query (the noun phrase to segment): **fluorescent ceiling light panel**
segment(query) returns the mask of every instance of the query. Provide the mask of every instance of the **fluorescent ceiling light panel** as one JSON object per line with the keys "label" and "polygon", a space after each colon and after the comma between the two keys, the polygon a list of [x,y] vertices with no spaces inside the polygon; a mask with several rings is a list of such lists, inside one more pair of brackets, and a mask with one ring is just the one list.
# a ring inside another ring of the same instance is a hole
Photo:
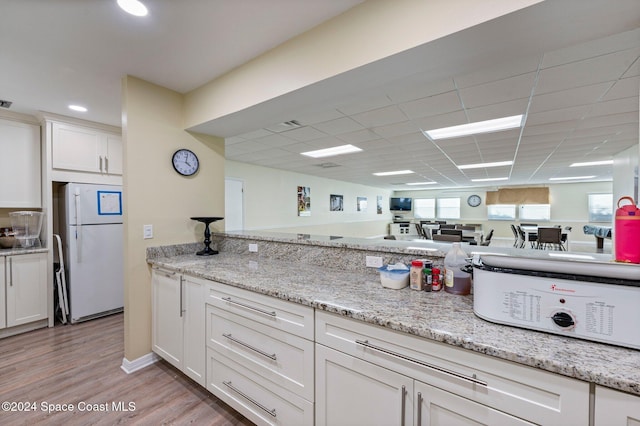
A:
{"label": "fluorescent ceiling light panel", "polygon": [[559,177],[549,178],[550,181],[572,180],[589,179],[591,179],[597,177],[594,175],[590,176],[584,176],[564,177]]}
{"label": "fluorescent ceiling light panel", "polygon": [[87,108],[82,106],[76,105],[69,105],[68,108],[74,111],[81,112],[87,112]]}
{"label": "fluorescent ceiling light panel", "polygon": [[401,170],[397,171],[381,172],[373,173],[373,175],[380,176],[386,176],[399,175],[410,174],[415,173],[411,170]]}
{"label": "fluorescent ceiling light panel", "polygon": [[148,15],[148,10],[144,4],[137,0],[117,0],[117,3],[123,10],[132,15],[140,17]]}
{"label": "fluorescent ceiling light panel", "polygon": [[485,168],[496,167],[505,166],[509,166],[513,164],[513,161],[503,161],[501,162],[481,163],[471,164],[461,165],[457,165],[458,169],[466,169]]}
{"label": "fluorescent ceiling light panel", "polygon": [[498,178],[489,178],[475,179],[471,179],[472,182],[479,182],[498,181],[504,181],[510,179],[507,177],[502,177]]}
{"label": "fluorescent ceiling light panel", "polygon": [[577,167],[590,166],[605,165],[609,165],[613,164],[613,160],[604,160],[602,161],[583,162],[579,163],[573,163],[568,167]]}
{"label": "fluorescent ceiling light panel", "polygon": [[362,149],[352,145],[348,144],[348,145],[337,146],[335,147],[317,150],[300,153],[303,155],[315,158],[319,158],[352,153],[362,151]]}
{"label": "fluorescent ceiling light panel", "polygon": [[512,116],[478,122],[431,130],[423,131],[423,134],[432,140],[445,139],[472,135],[477,134],[488,133],[506,130],[514,128],[521,127],[522,123],[523,115]]}
{"label": "fluorescent ceiling light panel", "polygon": [[406,183],[406,185],[416,186],[420,185],[430,185],[438,183],[434,181],[430,181],[428,182],[418,182]]}

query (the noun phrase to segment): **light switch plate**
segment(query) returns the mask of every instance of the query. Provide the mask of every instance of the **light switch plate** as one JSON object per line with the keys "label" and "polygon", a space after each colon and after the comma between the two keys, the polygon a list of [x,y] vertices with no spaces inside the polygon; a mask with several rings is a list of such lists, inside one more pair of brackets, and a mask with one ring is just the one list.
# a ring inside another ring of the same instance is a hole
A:
{"label": "light switch plate", "polygon": [[153,238],[153,225],[149,224],[147,225],[143,225],[143,239],[149,239]]}
{"label": "light switch plate", "polygon": [[258,252],[258,245],[256,244],[249,244],[249,252]]}
{"label": "light switch plate", "polygon": [[383,266],[383,259],[382,257],[372,256],[366,256],[366,266],[369,267],[374,267],[378,268]]}

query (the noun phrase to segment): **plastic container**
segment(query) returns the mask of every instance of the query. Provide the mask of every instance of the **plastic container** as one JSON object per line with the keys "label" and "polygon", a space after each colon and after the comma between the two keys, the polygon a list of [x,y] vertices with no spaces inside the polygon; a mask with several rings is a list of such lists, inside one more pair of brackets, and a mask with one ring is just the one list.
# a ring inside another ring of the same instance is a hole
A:
{"label": "plastic container", "polygon": [[468,295],[471,291],[471,275],[467,272],[462,271],[461,268],[467,265],[466,258],[468,257],[465,251],[460,247],[460,243],[454,242],[451,248],[445,257],[444,261],[445,269],[445,284],[444,288],[446,292],[459,295]]}
{"label": "plastic container", "polygon": [[378,268],[380,275],[381,283],[383,287],[393,289],[401,289],[409,285],[409,278],[410,272],[409,268],[404,265],[397,265],[386,265],[382,267]]}
{"label": "plastic container", "polygon": [[33,211],[18,211],[9,213],[10,218],[14,235],[20,246],[24,248],[32,247],[35,245],[40,243],[39,236],[41,231],[44,214],[45,213]]}

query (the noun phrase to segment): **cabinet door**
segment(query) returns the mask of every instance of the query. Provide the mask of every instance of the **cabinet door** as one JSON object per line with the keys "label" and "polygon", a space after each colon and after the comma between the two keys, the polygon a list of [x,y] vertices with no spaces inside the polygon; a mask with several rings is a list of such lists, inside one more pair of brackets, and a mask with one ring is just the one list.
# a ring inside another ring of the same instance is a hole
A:
{"label": "cabinet door", "polygon": [[47,259],[45,253],[11,256],[6,259],[6,273],[7,279],[6,283],[7,313],[7,326],[11,327],[49,318],[47,312]]}
{"label": "cabinet door", "polygon": [[4,257],[0,257],[0,329],[6,328],[6,309],[5,288],[5,284],[6,276],[5,267],[6,257],[2,256]]}
{"label": "cabinet door", "polygon": [[205,370],[206,358],[205,313],[204,290],[204,283],[200,280],[192,277],[184,276],[183,279],[183,323],[184,337],[183,372],[202,386],[206,386]]}
{"label": "cabinet door", "polygon": [[369,426],[408,425],[413,424],[413,380],[404,376],[326,347],[316,343],[316,425],[365,425]]}
{"label": "cabinet door", "polygon": [[534,425],[534,424],[456,395],[452,393],[415,381],[416,407],[416,426],[431,425],[436,426],[440,425],[455,426],[484,425]]}
{"label": "cabinet door", "polygon": [[600,386],[596,386],[595,395],[595,417],[594,426],[620,425],[640,425],[640,396],[628,394]]}
{"label": "cabinet door", "polygon": [[41,171],[40,130],[39,126],[0,119],[0,151],[5,159],[0,170],[0,182],[4,182],[0,187],[0,207],[17,208],[41,208]]}
{"label": "cabinet door", "polygon": [[123,171],[123,153],[122,140],[120,136],[108,134],[104,135],[106,145],[105,160],[103,167],[103,172],[114,175],[122,175]]}
{"label": "cabinet door", "polygon": [[56,169],[62,169],[79,171],[100,173],[103,160],[103,141],[100,134],[96,130],[56,123],[53,124],[52,147],[52,167]]}
{"label": "cabinet door", "polygon": [[168,362],[181,370],[183,365],[183,315],[181,295],[181,275],[177,273],[153,268],[152,273],[152,350]]}

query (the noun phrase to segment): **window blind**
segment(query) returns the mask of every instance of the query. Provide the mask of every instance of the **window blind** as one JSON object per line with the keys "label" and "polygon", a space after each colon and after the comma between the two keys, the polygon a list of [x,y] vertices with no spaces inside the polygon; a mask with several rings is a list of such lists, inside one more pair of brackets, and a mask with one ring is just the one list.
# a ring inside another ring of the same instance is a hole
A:
{"label": "window blind", "polygon": [[486,194],[486,205],[503,204],[514,204],[518,205],[523,204],[550,204],[549,199],[549,188],[545,187],[532,187],[528,188],[504,188],[497,191],[488,191]]}

